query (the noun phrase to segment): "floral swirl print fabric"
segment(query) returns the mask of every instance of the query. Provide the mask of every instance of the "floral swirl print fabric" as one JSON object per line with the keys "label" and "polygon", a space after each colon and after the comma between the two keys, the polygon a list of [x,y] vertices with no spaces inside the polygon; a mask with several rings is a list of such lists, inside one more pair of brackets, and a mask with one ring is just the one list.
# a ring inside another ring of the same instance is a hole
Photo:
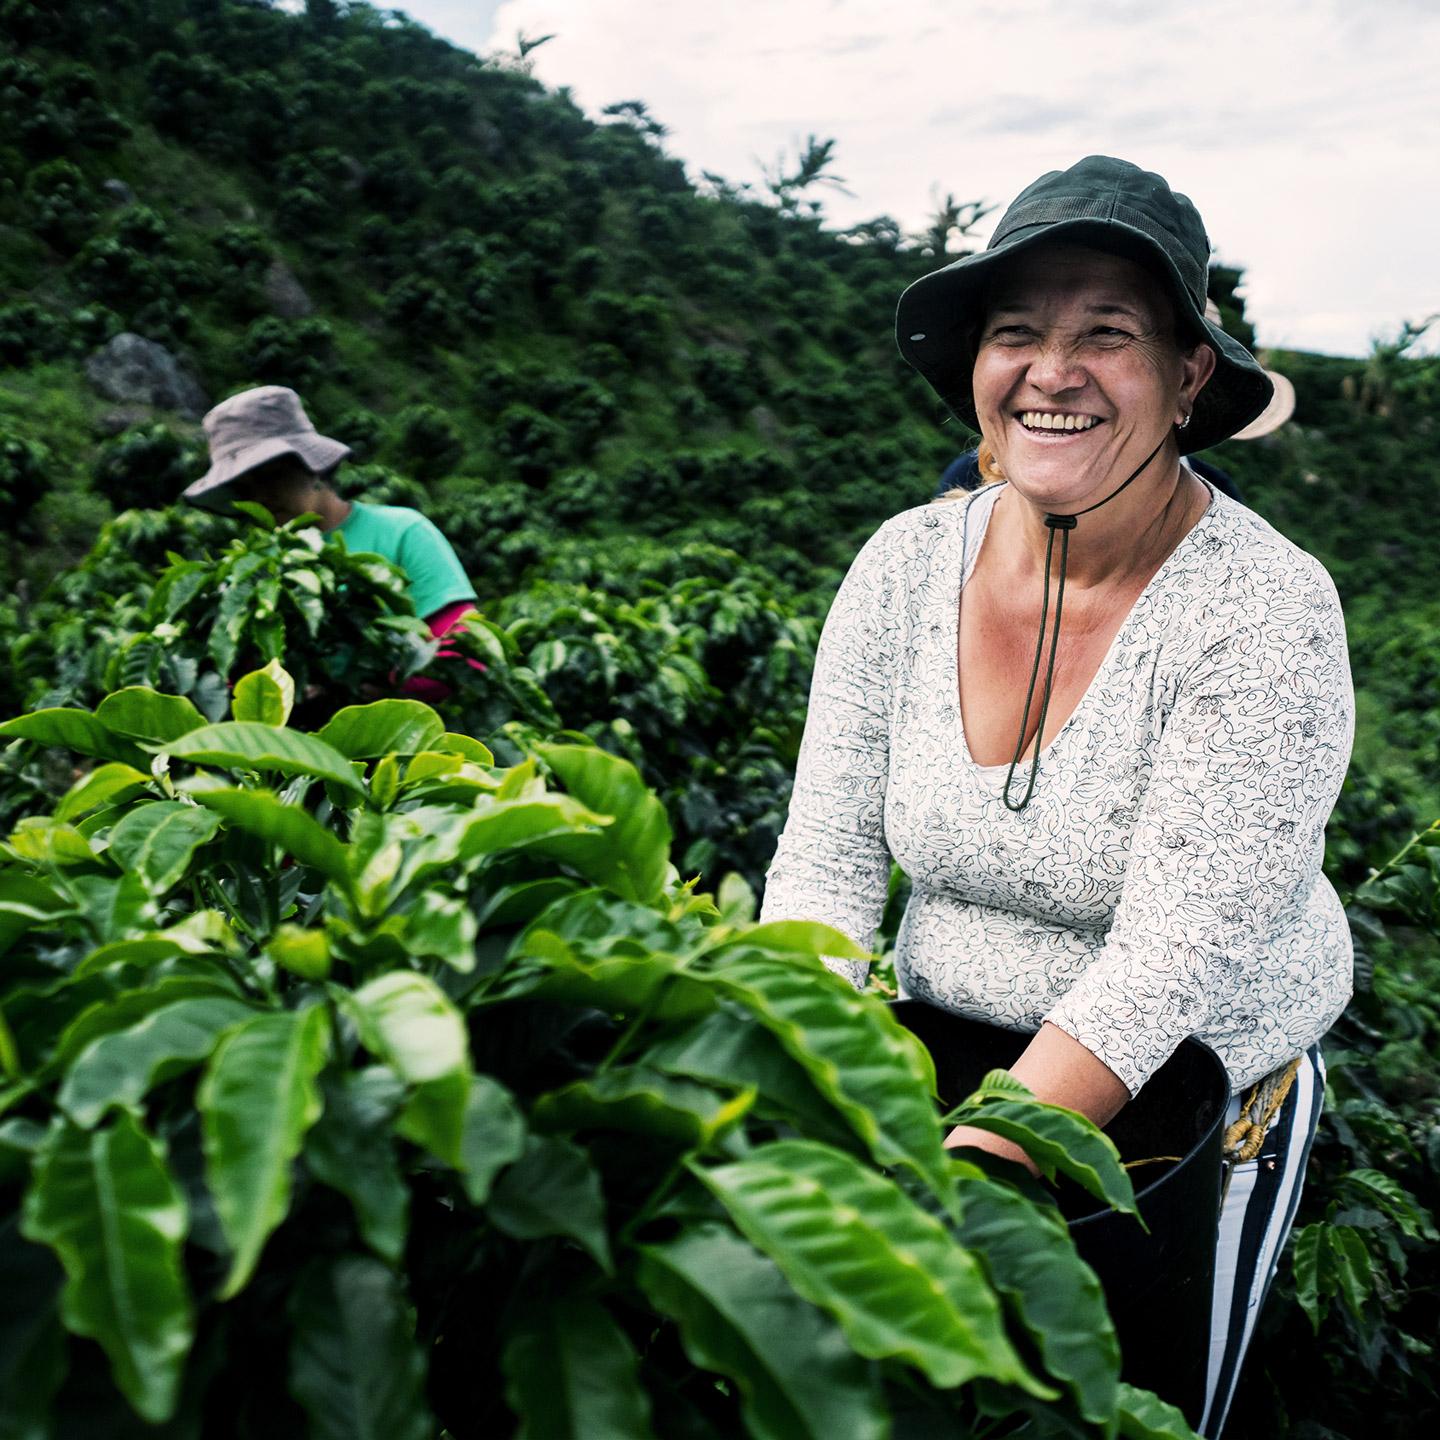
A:
{"label": "floral swirl print fabric", "polygon": [[[1001,802],[1006,767],[975,765],[965,743],[955,682],[959,596],[1004,485],[989,485],[965,501],[926,505],[893,517],[863,547],[834,601],[820,646],[790,812],[767,878],[762,917],[824,920],[870,949],[883,907],[892,855],[914,882],[897,943],[896,972],[908,994],[962,1014],[1026,1032],[1049,1020],[1098,1056],[1134,1093],[1189,1034],[1215,1048],[1238,1091],[1305,1049],[1330,1027],[1351,996],[1352,946],[1344,910],[1321,870],[1325,827],[1349,762],[1354,710],[1342,610],[1326,570],[1246,507],[1213,490],[1210,506],[1141,593],[1082,700],[1045,750],[1033,800],[1017,815]],[[866,966],[835,961],[831,967],[862,984]],[[1029,765],[1015,772],[1022,793]]]}

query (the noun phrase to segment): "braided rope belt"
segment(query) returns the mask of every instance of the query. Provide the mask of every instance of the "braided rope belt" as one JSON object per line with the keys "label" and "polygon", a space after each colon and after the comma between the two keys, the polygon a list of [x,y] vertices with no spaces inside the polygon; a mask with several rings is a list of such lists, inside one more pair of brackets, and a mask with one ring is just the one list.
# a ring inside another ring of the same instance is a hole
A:
{"label": "braided rope belt", "polygon": [[1243,1102],[1239,1119],[1225,1131],[1222,1148],[1222,1164],[1221,1205],[1223,1209],[1235,1168],[1256,1158],[1271,1124],[1289,1094],[1299,1070],[1303,1057],[1297,1057],[1284,1067],[1264,1077],[1253,1086]]}
{"label": "braided rope belt", "polygon": [[1223,1146],[1224,1158],[1231,1166],[1251,1161],[1258,1155],[1266,1133],[1293,1086],[1302,1058],[1298,1057],[1284,1067],[1264,1077],[1254,1085],[1243,1103],[1239,1119],[1225,1131]]}

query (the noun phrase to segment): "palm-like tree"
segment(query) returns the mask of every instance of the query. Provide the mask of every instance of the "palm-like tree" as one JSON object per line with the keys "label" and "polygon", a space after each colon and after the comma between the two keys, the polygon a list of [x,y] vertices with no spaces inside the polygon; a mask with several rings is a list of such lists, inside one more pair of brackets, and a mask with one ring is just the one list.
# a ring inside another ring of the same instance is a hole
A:
{"label": "palm-like tree", "polygon": [[[942,200],[936,200],[936,209],[925,228],[912,237],[924,253],[938,257],[949,256],[951,238],[965,240],[978,222],[996,209],[982,200],[958,203],[953,194],[947,193]],[[957,254],[969,253],[961,249]]]}
{"label": "palm-like tree", "polygon": [[629,123],[647,137],[658,141],[670,134],[669,129],[650,114],[648,106],[645,101],[633,99],[614,103],[602,108],[602,115],[623,120]]}
{"label": "palm-like tree", "polygon": [[[803,192],[817,185],[829,186],[847,195],[852,194],[847,188],[843,179],[827,172],[834,159],[835,138],[820,140],[814,134],[807,136],[792,169],[785,151],[781,152],[773,166],[761,166],[766,188],[775,198],[781,210],[788,215],[798,213]],[[818,214],[821,204],[814,200],[807,202],[811,214]]]}

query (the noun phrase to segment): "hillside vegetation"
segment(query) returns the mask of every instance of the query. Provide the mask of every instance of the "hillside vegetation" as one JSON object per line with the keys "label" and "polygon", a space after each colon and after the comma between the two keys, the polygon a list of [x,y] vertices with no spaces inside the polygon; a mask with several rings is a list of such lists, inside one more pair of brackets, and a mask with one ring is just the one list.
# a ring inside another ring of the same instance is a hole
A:
{"label": "hillside vegetation", "polygon": [[[0,0],[0,519],[13,541],[0,556],[0,717],[43,706],[93,706],[122,686],[152,686],[222,720],[234,675],[280,659],[304,689],[338,684],[326,657],[357,654],[377,682],[429,659],[391,576],[321,569],[324,585],[367,587],[366,608],[312,607],[296,578],[298,540],[169,506],[205,463],[198,419],[208,405],[254,383],[294,385],[319,429],[355,447],[339,481],[350,495],[423,507],[450,537],[477,586],[485,619],[465,644],[488,668],[464,676],[445,721],[513,767],[542,738],[578,731],[634,763],[666,803],[682,874],[757,890],[785,812],[818,626],[848,559],[885,517],[930,498],[940,468],[969,441],[895,351],[894,300],[963,233],[940,216],[928,237],[909,236],[888,216],[841,232],[819,206],[830,147],[817,141],[765,190],[689,174],[640,101],[597,123],[512,61],[480,61],[388,10],[314,0],[296,15],[259,0]],[[1383,1409],[1393,1435],[1435,1404],[1436,1267],[1425,1226],[1440,1192],[1440,1093],[1423,1057],[1440,1039],[1428,844],[1371,878],[1440,808],[1440,615],[1429,578],[1436,546],[1440,361],[1418,357],[1414,328],[1354,359],[1279,352],[1300,398],[1295,421],[1270,438],[1215,451],[1258,512],[1328,565],[1346,604],[1360,715],[1355,764],[1331,829],[1327,868],[1354,906],[1361,942],[1361,994],[1332,1054],[1332,1099],[1302,1220],[1314,1225],[1288,1304],[1273,1308],[1230,1434],[1356,1435]],[[20,739],[0,754],[0,821],[49,810],[75,777],[57,751]],[[1236,270],[1214,269],[1211,288],[1232,333],[1251,334]],[[151,342],[140,378],[117,384],[110,356],[121,335]],[[244,558],[250,602],[220,603]],[[1404,1200],[1350,1178],[1381,1174]]]}

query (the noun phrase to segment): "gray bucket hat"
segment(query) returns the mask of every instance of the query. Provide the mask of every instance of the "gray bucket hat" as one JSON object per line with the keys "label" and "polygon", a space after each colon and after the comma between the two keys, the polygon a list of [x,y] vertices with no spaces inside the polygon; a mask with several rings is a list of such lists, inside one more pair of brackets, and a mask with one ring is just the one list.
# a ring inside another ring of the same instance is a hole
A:
{"label": "gray bucket hat", "polygon": [[231,396],[209,411],[203,418],[211,462],[208,472],[185,489],[181,498],[206,508],[224,511],[230,509],[228,487],[244,474],[284,455],[296,455],[312,472],[323,473],[351,454],[351,448],[316,431],[295,391],[283,386],[262,386]]}
{"label": "gray bucket hat", "polygon": [[901,296],[897,311],[897,341],[902,354],[964,423],[978,430],[972,390],[975,344],[989,285],[1008,259],[1042,243],[1061,240],[1132,259],[1158,278],[1173,301],[1180,336],[1208,344],[1216,354],[1216,369],[1198,396],[1191,421],[1177,436],[1182,454],[1204,449],[1237,433],[1262,413],[1271,399],[1272,381],[1246,348],[1204,317],[1210,248],[1202,221],[1188,197],[1173,191],[1163,177],[1116,158],[1089,155],[1067,170],[1049,172],[1024,189],[1003,215],[985,251],[962,257],[912,283]]}

